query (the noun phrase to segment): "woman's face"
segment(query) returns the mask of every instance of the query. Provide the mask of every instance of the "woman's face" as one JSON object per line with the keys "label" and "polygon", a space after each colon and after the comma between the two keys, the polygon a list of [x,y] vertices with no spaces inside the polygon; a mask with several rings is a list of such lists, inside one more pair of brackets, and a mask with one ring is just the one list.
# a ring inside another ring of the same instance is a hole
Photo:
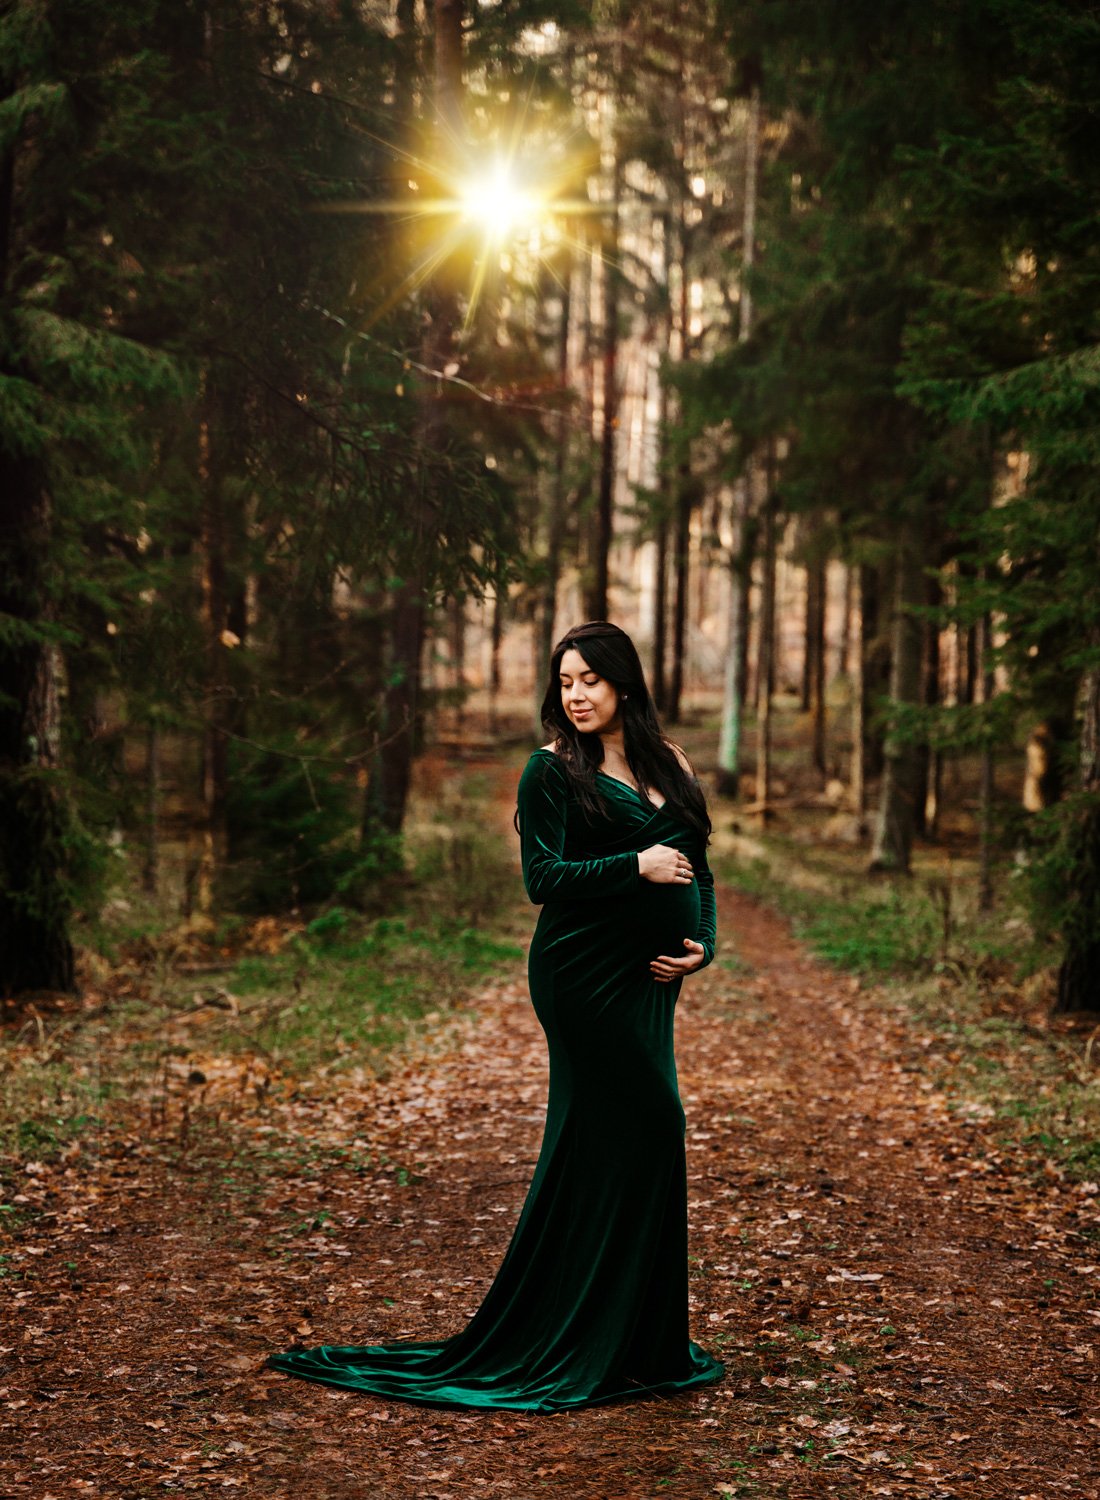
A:
{"label": "woman's face", "polygon": [[619,703],[620,694],[613,685],[589,667],[577,649],[571,648],[563,654],[559,670],[563,710],[577,731],[591,733],[618,727]]}

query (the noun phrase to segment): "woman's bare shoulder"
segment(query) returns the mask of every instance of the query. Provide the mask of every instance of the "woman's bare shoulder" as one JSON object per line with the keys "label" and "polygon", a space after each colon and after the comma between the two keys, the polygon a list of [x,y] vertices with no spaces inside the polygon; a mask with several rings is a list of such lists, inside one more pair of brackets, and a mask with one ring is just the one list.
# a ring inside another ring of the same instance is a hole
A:
{"label": "woman's bare shoulder", "polygon": [[686,754],[681,747],[670,740],[666,739],[666,743],[674,753],[682,769],[690,775],[694,775],[694,769]]}

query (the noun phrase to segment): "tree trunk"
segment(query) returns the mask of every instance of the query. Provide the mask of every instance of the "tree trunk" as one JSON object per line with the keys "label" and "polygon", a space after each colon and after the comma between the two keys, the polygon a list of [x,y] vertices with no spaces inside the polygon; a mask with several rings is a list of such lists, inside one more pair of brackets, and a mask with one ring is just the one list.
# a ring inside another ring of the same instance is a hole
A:
{"label": "tree trunk", "polygon": [[453,719],[456,735],[461,737],[465,728],[466,658],[467,619],[465,595],[460,592],[452,598],[450,610],[451,660],[451,672],[454,707]]}
{"label": "tree trunk", "polygon": [[160,800],[161,742],[159,726],[153,721],[146,726],[145,785],[145,822],[143,832],[143,855],[141,871],[142,890],[150,894],[157,894],[159,879]]}
{"label": "tree trunk", "polygon": [[675,523],[673,569],[674,573],[674,590],[670,680],[669,684],[667,716],[670,723],[679,723],[681,719],[685,669],[687,607],[689,584],[690,550],[690,527],[693,504],[693,496],[681,467]]}
{"label": "tree trunk", "polygon": [[[1080,808],[1075,814],[1068,847],[1073,861],[1073,905],[1063,933],[1063,955],[1058,974],[1055,1012],[1100,1011],[1100,666],[1094,665],[1085,673],[1081,697],[1082,713],[1079,768]],[[1093,651],[1100,649],[1100,640],[1092,640]]]}
{"label": "tree trunk", "polygon": [[[993,849],[992,827],[995,759],[993,746],[987,733],[983,738],[980,761],[978,906],[981,911],[989,911],[993,905],[993,891],[992,874]],[[975,633],[977,642],[977,680],[980,690],[982,704],[987,705],[993,700],[994,680],[991,657],[992,641],[992,622],[987,612],[982,618]]]}
{"label": "tree trunk", "polygon": [[[733,535],[730,562],[730,596],[719,749],[718,790],[735,797],[738,793],[748,662],[749,600],[757,530],[752,514],[752,460],[734,491]],[[759,88],[754,85],[750,97],[746,144],[744,205],[742,227],[742,266],[739,291],[738,342],[746,342],[750,336],[752,323],[751,272],[755,260],[760,116]]]}
{"label": "tree trunk", "polygon": [[0,493],[4,498],[4,525],[0,533],[0,615],[15,623],[0,638],[0,992],[71,991],[75,988],[74,955],[68,932],[71,909],[65,878],[69,811],[56,778],[60,741],[58,650],[38,634],[50,622],[46,583],[51,556],[52,528],[51,502],[42,473],[34,459],[0,450]]}
{"label": "tree trunk", "polygon": [[852,640],[852,618],[854,603],[855,571],[852,566],[846,565],[844,570],[845,586],[838,663],[838,674],[845,679],[850,679],[851,675]]}
{"label": "tree trunk", "polygon": [[816,557],[811,561],[810,574],[812,581],[808,603],[812,602],[808,640],[810,651],[809,696],[809,710],[811,717],[812,766],[824,777],[826,772],[826,671],[825,647],[827,560],[823,557]]}
{"label": "tree trunk", "polygon": [[488,727],[490,736],[495,739],[499,731],[499,698],[501,682],[501,651],[503,634],[505,587],[498,578],[494,588],[490,630],[490,653],[488,683]]}
{"label": "tree trunk", "polygon": [[541,739],[543,732],[540,715],[542,678],[548,670],[554,644],[558,593],[561,574],[564,538],[570,426],[566,398],[569,382],[569,340],[573,306],[572,291],[574,265],[571,252],[563,278],[561,315],[558,329],[557,364],[558,384],[562,404],[556,420],[556,442],[547,520],[546,565],[537,617],[535,735]]}
{"label": "tree trunk", "polygon": [[[427,586],[425,548],[431,527],[430,458],[442,446],[442,391],[428,386],[423,395],[417,481],[409,498],[409,537],[406,546],[406,574],[395,591],[391,616],[388,671],[381,716],[381,734],[369,780],[363,827],[364,841],[397,837],[403,826],[411,783],[413,761],[420,742],[422,663],[426,623]],[[435,140],[440,159],[445,159],[453,143],[461,137],[461,116],[464,0],[434,0],[434,78]],[[445,367],[452,347],[457,312],[455,294],[439,274],[424,296],[427,314],[421,360],[430,371]]]}
{"label": "tree trunk", "polygon": [[849,639],[854,668],[850,673],[851,692],[851,753],[849,797],[857,828],[862,836],[865,830],[866,804],[865,752],[867,705],[867,675],[864,659],[863,601],[862,580],[865,570],[860,564],[849,567],[851,621]]}
{"label": "tree trunk", "polygon": [[772,464],[769,457],[766,494],[764,503],[762,577],[758,667],[757,672],[760,693],[757,726],[757,749],[756,802],[761,820],[765,825],[769,816],[771,795],[772,713],[772,685],[775,650],[776,578],[777,531]]}
{"label": "tree trunk", "polygon": [[[901,732],[896,720],[889,726],[884,743],[885,763],[870,870],[908,874],[914,835],[919,763],[918,747]],[[922,623],[915,610],[924,602],[924,582],[917,530],[910,522],[903,529],[899,544],[894,606],[891,629],[892,645],[890,688],[891,705],[903,708],[920,702],[922,649]]]}
{"label": "tree trunk", "polygon": [[803,645],[802,668],[800,680],[799,707],[802,713],[809,714],[812,706],[812,682],[813,674],[815,621],[816,615],[815,590],[817,579],[814,562],[806,564],[803,623]]}
{"label": "tree trunk", "polygon": [[228,625],[227,550],[223,458],[230,440],[228,406],[221,371],[208,367],[204,373],[200,398],[198,471],[201,495],[199,561],[205,666],[201,763],[202,826],[196,893],[196,909],[205,917],[214,910],[217,880],[225,862],[227,846],[226,808],[228,773],[228,731],[231,711],[227,637]]}
{"label": "tree trunk", "polygon": [[[918,797],[918,828],[922,836],[934,839],[938,834],[942,781],[942,752],[937,748],[927,745],[922,747],[921,779],[924,789],[923,798]],[[938,621],[933,618],[929,623],[926,640],[923,701],[928,708],[935,708],[941,701],[940,679],[941,671],[941,633]],[[934,576],[929,582],[928,601],[934,608],[942,604],[942,590],[938,580]]]}
{"label": "tree trunk", "polygon": [[652,657],[652,693],[658,713],[664,717],[668,706],[668,688],[666,672],[669,552],[669,524],[667,516],[662,514],[658,521],[656,531],[654,607],[654,631]]}
{"label": "tree trunk", "polygon": [[602,402],[599,480],[597,503],[593,581],[588,610],[589,619],[606,619],[608,614],[609,564],[612,539],[616,466],[616,436],[618,405],[617,381],[619,286],[618,254],[619,198],[621,190],[621,166],[617,144],[613,141],[612,193],[608,249],[603,264]]}
{"label": "tree trunk", "polygon": [[861,689],[864,727],[863,760],[865,780],[881,776],[884,766],[884,737],[877,708],[879,700],[888,693],[891,667],[890,637],[884,626],[881,602],[886,591],[883,572],[872,566],[861,566],[860,573],[862,644],[860,664],[862,677]]}
{"label": "tree trunk", "polygon": [[[669,550],[670,445],[669,440],[671,405],[668,382],[659,371],[659,393],[656,521],[655,536],[654,625],[651,679],[653,699],[659,715],[665,716],[668,706],[668,680],[666,672]],[[662,219],[662,266],[664,287],[669,290],[671,218],[666,214]],[[670,307],[662,320],[665,359],[671,359],[673,328],[672,312]]]}
{"label": "tree trunk", "polygon": [[717,786],[721,794],[737,798],[739,792],[741,749],[744,733],[744,712],[748,655],[749,608],[752,573],[759,531],[759,518],[753,514],[751,502],[737,492],[751,484],[751,467],[739,482],[732,501],[735,534],[730,556],[729,605],[723,687],[723,711],[720,729]]}

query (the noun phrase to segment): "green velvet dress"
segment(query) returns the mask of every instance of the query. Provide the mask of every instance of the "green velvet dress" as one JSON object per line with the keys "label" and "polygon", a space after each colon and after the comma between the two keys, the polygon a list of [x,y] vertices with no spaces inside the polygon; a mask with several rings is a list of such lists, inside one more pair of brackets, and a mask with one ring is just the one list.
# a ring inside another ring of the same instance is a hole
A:
{"label": "green velvet dress", "polygon": [[[271,1355],[268,1364],[290,1374],[340,1387],[435,1406],[557,1411],[637,1396],[674,1393],[721,1378],[724,1367],[689,1339],[684,1114],[678,1091],[673,1046],[674,1012],[681,981],[657,983],[647,967],[656,955],[685,955],[684,937],[700,941],[710,962],[716,937],[713,883],[702,840],[692,827],[615,778],[597,773],[608,816],[589,818],[571,795],[566,771],[552,751],[533,753],[520,779],[518,802],[524,879],[531,900],[542,907],[529,955],[530,991],[549,1050],[549,1095],[544,1136],[529,1191],[504,1260],[479,1309],[461,1332],[447,1340],[312,1348]],[[688,854],[697,876],[690,886],[650,883],[639,876],[637,852],[662,842]]]}

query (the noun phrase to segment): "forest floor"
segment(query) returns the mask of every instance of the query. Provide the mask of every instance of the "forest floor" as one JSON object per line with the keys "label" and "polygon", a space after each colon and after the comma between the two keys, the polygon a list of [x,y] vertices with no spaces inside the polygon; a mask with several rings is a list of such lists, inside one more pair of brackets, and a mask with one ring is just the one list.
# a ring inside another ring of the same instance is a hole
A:
{"label": "forest floor", "polygon": [[[688,1121],[693,1337],[728,1362],[723,1382],[684,1396],[547,1416],[431,1410],[311,1385],[261,1368],[267,1353],[293,1345],[444,1337],[461,1329],[497,1269],[526,1190],[539,1145],[546,1083],[543,1039],[527,1000],[522,961],[503,960],[498,976],[397,1056],[389,1072],[320,1068],[291,1087],[256,1088],[249,1108],[188,1113],[185,1069],[169,1106],[154,1116],[139,1091],[116,1106],[118,1124],[19,1167],[5,1185],[6,1278],[0,1344],[0,1494],[47,1499],[233,1493],[270,1500],[470,1500],[475,1497],[641,1500],[651,1497],[1013,1497],[1100,1496],[1100,1405],[1094,1337],[1100,1320],[1100,1221],[1097,1188],[1006,1144],[988,1120],[951,1109],[928,1058],[934,1044],[871,988],[810,956],[775,912],[719,882],[720,958],[684,988],[676,1019],[679,1078]],[[510,819],[514,775],[499,775],[501,828]]]}

